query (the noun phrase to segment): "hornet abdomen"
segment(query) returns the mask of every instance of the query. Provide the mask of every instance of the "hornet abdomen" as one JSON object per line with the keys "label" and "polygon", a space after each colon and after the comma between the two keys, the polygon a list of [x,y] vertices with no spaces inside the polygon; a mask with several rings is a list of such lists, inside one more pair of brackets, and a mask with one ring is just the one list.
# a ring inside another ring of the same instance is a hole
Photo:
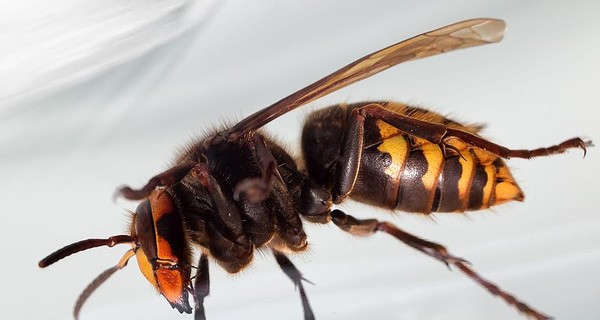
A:
{"label": "hornet abdomen", "polygon": [[[460,212],[484,209],[513,200],[522,200],[524,196],[502,159],[487,151],[473,146],[457,138],[449,138],[438,144],[415,137],[373,117],[366,117],[364,127],[364,142],[359,174],[352,191],[349,196],[356,200],[381,207],[409,212],[425,213],[436,212]],[[320,163],[334,163],[335,154],[344,141],[335,141],[334,136],[343,137],[352,109],[371,104],[368,102],[349,105],[336,105],[319,112],[307,121],[303,137],[304,147],[316,158],[331,159]],[[386,108],[400,114],[476,134],[482,127],[473,125],[464,125],[444,117],[437,113],[395,102],[376,102]],[[309,155],[306,160],[309,173],[324,172],[327,168],[316,168]],[[321,125],[318,131],[308,127],[319,124],[330,123],[326,126]]]}

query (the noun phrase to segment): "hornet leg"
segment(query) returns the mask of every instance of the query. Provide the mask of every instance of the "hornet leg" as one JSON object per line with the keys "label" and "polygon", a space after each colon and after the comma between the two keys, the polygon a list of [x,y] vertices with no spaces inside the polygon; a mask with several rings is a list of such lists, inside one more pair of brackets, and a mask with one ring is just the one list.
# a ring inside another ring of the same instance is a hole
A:
{"label": "hornet leg", "polygon": [[196,274],[193,289],[193,295],[195,299],[195,303],[194,320],[206,320],[205,310],[204,305],[204,299],[209,295],[210,289],[210,284],[208,262],[208,257],[206,254],[202,254],[199,261],[198,265],[198,269]]}
{"label": "hornet leg", "polygon": [[156,187],[169,187],[181,181],[198,163],[188,162],[171,168],[151,178],[143,188],[139,189],[133,189],[128,186],[124,186],[118,189],[114,196],[122,196],[129,200],[141,200],[149,196]]}
{"label": "hornet leg", "polygon": [[357,236],[370,236],[377,232],[384,232],[391,235],[402,242],[444,263],[448,266],[455,266],[471,279],[481,285],[492,294],[499,297],[509,304],[515,307],[523,313],[533,318],[540,320],[546,320],[551,318],[532,308],[509,293],[503,290],[493,283],[487,280],[470,268],[465,260],[451,255],[445,247],[439,244],[422,239],[404,231],[387,222],[383,222],[373,219],[359,220],[339,210],[333,210],[331,213],[332,220],[336,226],[345,231]]}
{"label": "hornet leg", "polygon": [[281,177],[276,169],[277,163],[266,143],[264,139],[260,134],[255,134],[250,145],[254,152],[254,156],[258,164],[262,174],[262,176],[257,178],[251,178],[245,179],[236,185],[233,196],[235,200],[239,200],[239,196],[243,195],[251,202],[256,203],[265,200],[271,193],[273,186],[273,178],[276,178],[282,181]]}
{"label": "hornet leg", "polygon": [[300,272],[293,264],[283,253],[273,250],[273,252],[277,262],[286,275],[288,276],[299,290],[303,308],[305,320],[314,320],[315,318],[314,314],[311,308],[303,286],[302,281],[305,280]]}
{"label": "hornet leg", "polygon": [[583,149],[585,157],[586,148],[593,145],[591,141],[585,141],[580,138],[572,138],[553,146],[534,149],[530,150],[522,149],[510,149],[487,140],[471,133],[456,129],[447,127],[442,124],[429,122],[417,119],[389,110],[378,104],[370,104],[353,110],[353,117],[362,117],[371,116],[381,120],[411,135],[422,138],[437,144],[443,143],[445,139],[452,137],[458,138],[477,147],[488,151],[506,159],[513,158],[523,158],[528,159],[536,157],[546,156],[563,153],[569,149],[574,148]]}

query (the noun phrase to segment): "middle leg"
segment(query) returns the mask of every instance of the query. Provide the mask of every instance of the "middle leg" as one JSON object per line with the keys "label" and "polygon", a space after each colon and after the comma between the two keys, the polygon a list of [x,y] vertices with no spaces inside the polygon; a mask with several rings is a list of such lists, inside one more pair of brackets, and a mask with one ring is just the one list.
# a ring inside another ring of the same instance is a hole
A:
{"label": "middle leg", "polygon": [[269,149],[263,136],[259,134],[255,134],[252,139],[250,146],[253,151],[255,160],[256,160],[261,171],[261,177],[243,179],[235,188],[233,197],[237,201],[240,197],[242,195],[251,202],[256,203],[265,200],[271,193],[273,186],[273,178],[276,178],[280,181],[282,181],[281,177],[276,169],[277,163],[273,155]]}

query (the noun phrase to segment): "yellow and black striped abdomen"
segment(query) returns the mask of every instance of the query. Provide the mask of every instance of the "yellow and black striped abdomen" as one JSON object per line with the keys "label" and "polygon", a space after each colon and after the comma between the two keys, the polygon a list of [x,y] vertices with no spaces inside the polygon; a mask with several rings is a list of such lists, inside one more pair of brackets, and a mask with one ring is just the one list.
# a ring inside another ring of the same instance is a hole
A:
{"label": "yellow and black striped abdomen", "polygon": [[523,201],[523,194],[502,159],[497,156],[479,148],[475,148],[457,139],[450,139],[445,142],[447,153],[443,170],[438,179],[438,184],[435,191],[435,200],[430,211],[447,212],[461,212],[467,210],[479,210],[514,200]]}
{"label": "yellow and black striped abdomen", "polygon": [[[523,195],[502,159],[482,149],[474,147],[456,138],[447,139],[443,144],[435,144],[409,135],[380,120],[370,119],[365,124],[365,143],[359,175],[351,196],[359,201],[408,212],[428,213],[433,212],[462,212],[468,210],[480,210],[512,200],[523,200]],[[475,133],[479,127],[468,127],[447,119],[436,113],[399,104],[386,107],[420,119],[439,123]]]}

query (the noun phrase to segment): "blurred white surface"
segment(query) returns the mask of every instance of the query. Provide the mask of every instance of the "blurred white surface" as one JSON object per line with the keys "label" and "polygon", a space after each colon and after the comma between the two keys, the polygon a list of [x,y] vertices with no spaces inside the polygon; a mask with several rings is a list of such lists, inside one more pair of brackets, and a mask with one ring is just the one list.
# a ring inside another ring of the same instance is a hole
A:
{"label": "blurred white surface", "polygon": [[140,55],[170,40],[200,23],[211,10],[214,4],[214,0],[174,0],[166,1],[130,0],[125,2],[117,0],[62,0],[49,2],[41,0],[23,0],[21,1],[3,1],[0,13],[0,75],[0,115],[15,112],[14,108],[41,96],[48,95],[60,89],[94,76],[109,68]]}
{"label": "blurred white surface", "polygon": [[[44,99],[15,105],[16,111],[0,118],[0,189],[4,225],[0,246],[5,258],[0,268],[3,278],[0,319],[68,319],[78,294],[97,274],[116,263],[127,247],[97,249],[75,255],[43,271],[36,266],[39,259],[61,246],[84,238],[105,237],[127,231],[127,209],[134,209],[135,203],[111,202],[112,192],[121,184],[139,186],[166,166],[176,150],[199,133],[223,121],[241,118],[364,55],[410,36],[464,19],[485,16],[505,19],[509,29],[502,43],[465,50],[402,65],[319,100],[306,109],[290,113],[267,127],[296,150],[303,117],[311,110],[334,103],[370,99],[392,99],[419,104],[466,121],[488,123],[485,135],[502,144],[516,148],[549,145],[580,134],[600,142],[598,96],[600,5],[594,1],[573,3],[554,1],[459,1],[449,2],[394,1],[340,1],[266,1],[224,2],[209,20],[163,46]],[[579,152],[535,160],[508,161],[527,196],[527,201],[468,215],[435,215],[433,219],[401,213],[394,215],[367,206],[347,203],[342,208],[356,216],[389,219],[411,233],[445,244],[455,254],[470,260],[479,272],[537,308],[559,319],[599,319],[600,283],[600,219],[597,208],[600,151],[592,147],[584,160]],[[306,285],[317,319],[523,319],[517,312],[461,275],[383,235],[367,239],[352,238],[331,226],[306,226],[311,248],[307,254],[292,258],[297,266],[316,286]],[[258,254],[252,267],[232,277],[211,263],[211,294],[206,303],[208,319],[303,319],[298,294],[270,256]],[[157,296],[132,262],[98,290],[82,310],[82,319],[192,319],[171,309],[163,297]],[[25,68],[18,76],[29,76]]]}

